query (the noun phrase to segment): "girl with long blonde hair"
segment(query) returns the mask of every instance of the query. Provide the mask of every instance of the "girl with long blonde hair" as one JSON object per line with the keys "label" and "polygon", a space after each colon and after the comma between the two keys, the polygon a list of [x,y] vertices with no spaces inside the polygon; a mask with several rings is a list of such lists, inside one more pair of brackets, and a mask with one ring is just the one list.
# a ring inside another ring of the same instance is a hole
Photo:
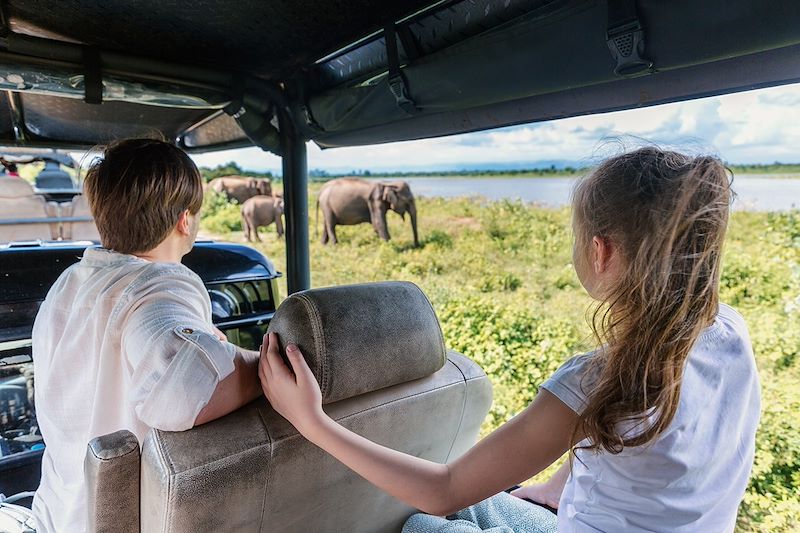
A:
{"label": "girl with long blonde hair", "polygon": [[[414,515],[406,525],[406,531],[465,531],[498,527],[497,531],[732,531],[753,463],[755,434],[760,412],[760,392],[753,354],[745,323],[735,310],[719,302],[720,262],[732,195],[728,173],[717,157],[692,157],[648,146],[607,160],[579,182],[573,196],[574,266],[582,285],[597,302],[591,321],[598,345],[594,351],[571,358],[544,383],[532,405],[449,465],[437,464],[382,447],[341,427],[323,413],[318,385],[296,346],[287,346],[288,368],[281,359],[276,336],[265,338],[259,369],[263,389],[272,406],[309,439],[378,487],[429,515]],[[517,489],[512,497],[502,491],[539,473],[569,450],[573,455],[547,483]],[[525,501],[522,497],[558,508],[558,518]]]}

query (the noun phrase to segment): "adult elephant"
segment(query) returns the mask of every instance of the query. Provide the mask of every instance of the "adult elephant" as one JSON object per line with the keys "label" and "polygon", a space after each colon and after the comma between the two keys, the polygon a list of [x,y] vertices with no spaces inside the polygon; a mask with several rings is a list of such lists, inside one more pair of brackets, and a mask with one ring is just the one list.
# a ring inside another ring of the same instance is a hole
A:
{"label": "adult elephant", "polygon": [[258,234],[258,227],[275,223],[278,237],[283,235],[283,227],[281,219],[284,203],[282,198],[275,196],[270,196],[258,195],[246,200],[243,204],[241,210],[243,231],[247,242],[251,241],[251,234],[253,240],[260,242],[261,240]]}
{"label": "adult elephant", "polygon": [[322,243],[337,243],[335,229],[336,225],[351,225],[370,222],[378,236],[387,242],[390,238],[386,222],[386,214],[389,209],[399,214],[405,219],[405,213],[409,212],[413,234],[414,246],[419,246],[417,227],[417,213],[414,197],[407,182],[402,181],[384,182],[370,181],[354,178],[339,178],[327,182],[321,189],[317,204],[317,217],[321,207],[324,219]]}
{"label": "adult elephant", "polygon": [[230,200],[235,200],[241,204],[251,197],[258,195],[272,196],[271,180],[267,178],[257,178],[238,176],[226,176],[211,180],[208,184],[207,189],[212,190],[219,194],[223,194]]}

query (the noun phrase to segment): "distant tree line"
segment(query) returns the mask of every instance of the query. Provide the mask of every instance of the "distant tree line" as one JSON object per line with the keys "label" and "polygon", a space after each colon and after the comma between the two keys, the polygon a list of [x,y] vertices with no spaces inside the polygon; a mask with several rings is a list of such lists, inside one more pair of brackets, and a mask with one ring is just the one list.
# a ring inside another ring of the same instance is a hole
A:
{"label": "distant tree line", "polygon": [[227,163],[219,165],[213,168],[201,166],[199,169],[201,175],[206,182],[218,177],[222,177],[234,175],[261,178],[269,178],[273,180],[276,179],[270,171],[257,171],[245,170],[239,166],[240,165],[232,161]]}
{"label": "distant tree line", "polygon": [[558,168],[554,165],[549,167],[530,169],[512,169],[500,170],[496,169],[439,171],[435,170],[407,171],[397,171],[381,172],[357,169],[344,173],[333,173],[320,169],[312,169],[309,173],[309,177],[316,181],[322,181],[339,177],[352,176],[371,178],[400,177],[470,177],[493,176],[528,177],[538,177],[569,176],[579,174],[586,171],[589,167],[575,167],[569,166]]}
{"label": "distant tree line", "polygon": [[785,163],[775,162],[770,164],[757,164],[727,165],[735,174],[795,174],[800,173],[800,163]]}

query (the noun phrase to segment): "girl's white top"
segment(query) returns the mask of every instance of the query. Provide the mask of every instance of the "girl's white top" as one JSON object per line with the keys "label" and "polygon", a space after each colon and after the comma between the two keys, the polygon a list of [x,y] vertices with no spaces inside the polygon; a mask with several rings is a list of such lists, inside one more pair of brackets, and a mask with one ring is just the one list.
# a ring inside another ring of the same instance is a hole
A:
{"label": "girl's white top", "polygon": [[156,263],[98,248],[87,249],[81,261],[65,270],[51,288],[36,317],[33,332],[33,352],[35,372],[35,400],[37,417],[46,445],[42,463],[42,479],[34,499],[33,509],[40,533],[81,533],[87,528],[87,490],[84,479],[83,462],[89,440],[124,428],[133,432],[141,442],[150,427],[177,431],[191,428],[199,412],[209,400],[219,381],[233,372],[236,347],[213,336],[209,296],[199,276],[181,264]]}
{"label": "girl's white top", "polygon": [[[755,436],[760,414],[760,386],[749,335],[742,317],[730,307],[721,305],[714,323],[702,333],[689,355],[684,371],[679,404],[675,417],[665,432],[647,446],[627,448],[617,455],[579,450],[560,500],[558,515],[559,532],[726,532],[734,530],[738,506],[744,495],[754,458]],[[543,386],[580,415],[585,407],[591,376],[585,376],[591,353],[570,358]]]}

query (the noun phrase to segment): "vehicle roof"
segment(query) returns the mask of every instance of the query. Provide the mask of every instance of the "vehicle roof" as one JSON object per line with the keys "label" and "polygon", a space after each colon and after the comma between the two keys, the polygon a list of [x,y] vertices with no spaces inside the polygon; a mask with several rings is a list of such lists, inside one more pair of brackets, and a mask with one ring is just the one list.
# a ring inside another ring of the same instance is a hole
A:
{"label": "vehicle roof", "polygon": [[[0,144],[84,148],[116,138],[161,133],[192,152],[255,145],[278,152],[274,111],[279,107],[289,109],[303,135],[324,147],[369,144],[444,135],[520,123],[627,108],[800,81],[800,3],[793,0],[709,0],[703,1],[611,0],[614,22],[620,9],[631,9],[644,31],[644,54],[654,68],[641,76],[619,77],[607,41],[609,6],[604,0],[413,0],[386,2],[380,0],[180,1],[9,0],[0,4]],[[411,106],[400,107],[388,84],[387,30],[393,38]]]}

